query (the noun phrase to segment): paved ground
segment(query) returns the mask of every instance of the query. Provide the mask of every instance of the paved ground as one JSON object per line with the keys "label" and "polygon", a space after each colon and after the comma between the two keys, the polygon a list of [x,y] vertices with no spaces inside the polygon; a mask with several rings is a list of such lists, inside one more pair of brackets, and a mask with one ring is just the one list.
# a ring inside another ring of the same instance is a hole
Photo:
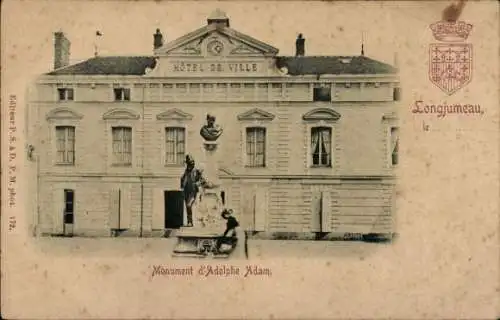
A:
{"label": "paved ground", "polygon": [[[138,257],[143,259],[156,258],[169,259],[176,243],[176,238],[39,238],[34,240],[34,244],[42,253],[78,257],[110,257],[117,255],[124,257]],[[333,241],[276,240],[247,240],[248,258],[269,259],[278,257],[291,258],[311,258],[316,257],[325,258],[329,257],[368,256],[382,246],[387,246],[387,244],[357,242]],[[231,257],[245,259],[244,246],[240,246]]]}

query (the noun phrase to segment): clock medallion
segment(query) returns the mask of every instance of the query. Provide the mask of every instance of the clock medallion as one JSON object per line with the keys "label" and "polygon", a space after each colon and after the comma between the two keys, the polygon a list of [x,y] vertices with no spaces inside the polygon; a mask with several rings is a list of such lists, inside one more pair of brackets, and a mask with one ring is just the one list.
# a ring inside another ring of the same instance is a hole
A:
{"label": "clock medallion", "polygon": [[209,53],[210,53],[213,55],[220,55],[223,51],[224,47],[222,42],[218,40],[214,40],[209,43],[207,47]]}

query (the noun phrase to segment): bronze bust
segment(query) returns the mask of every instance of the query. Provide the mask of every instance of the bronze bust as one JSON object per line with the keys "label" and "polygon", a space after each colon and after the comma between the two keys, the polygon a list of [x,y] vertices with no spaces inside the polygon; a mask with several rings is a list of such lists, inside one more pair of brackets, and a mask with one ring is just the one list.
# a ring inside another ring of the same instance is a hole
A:
{"label": "bronze bust", "polygon": [[207,124],[202,127],[200,131],[200,135],[207,141],[216,141],[221,135],[223,131],[223,130],[220,126],[215,124],[215,122],[216,118],[208,113],[206,120],[207,118]]}

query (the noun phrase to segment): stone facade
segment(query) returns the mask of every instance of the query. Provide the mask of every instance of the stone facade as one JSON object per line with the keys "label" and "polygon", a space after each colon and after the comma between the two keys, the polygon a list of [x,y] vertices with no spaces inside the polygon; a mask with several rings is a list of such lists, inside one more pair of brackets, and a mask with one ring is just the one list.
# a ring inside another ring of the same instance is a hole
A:
{"label": "stone facade", "polygon": [[[203,162],[202,139],[199,134],[207,113],[215,115],[225,131],[219,140],[219,173],[226,205],[234,210],[244,230],[257,232],[326,233],[336,232],[389,233],[393,231],[394,215],[393,209],[394,171],[391,154],[391,128],[397,127],[398,79],[391,67],[365,57],[330,57],[333,71],[303,70],[295,68],[290,59],[310,59],[315,57],[279,57],[275,48],[228,28],[228,19],[213,19],[203,28],[155,49],[155,56],[121,59],[120,71],[114,61],[121,57],[95,57],[81,64],[62,68],[39,77],[31,91],[27,116],[29,144],[35,147],[34,157],[30,163],[33,179],[37,181],[33,209],[33,227],[37,235],[57,235],[106,236],[115,235],[152,236],[164,234],[168,213],[164,190],[178,191],[184,163],[169,163],[166,128],[180,128],[183,137],[175,149],[178,154],[192,154],[198,163]],[[313,163],[312,133],[317,126],[330,131],[330,166],[318,166]],[[248,128],[264,128],[264,166],[249,166]],[[130,128],[130,162],[124,165],[115,164],[113,127]],[[74,141],[74,161],[61,160],[61,149],[67,148],[68,140]],[[57,127],[74,128],[74,139],[56,132]],[[329,101],[315,101],[319,87],[328,93]],[[72,192],[72,209],[67,209],[64,189]],[[64,223],[65,211],[72,213],[71,223]],[[114,70],[104,73],[97,67],[99,63]],[[350,71],[343,66],[352,63],[358,65]],[[302,69],[313,60],[304,61]],[[377,72],[377,62],[383,71]]]}

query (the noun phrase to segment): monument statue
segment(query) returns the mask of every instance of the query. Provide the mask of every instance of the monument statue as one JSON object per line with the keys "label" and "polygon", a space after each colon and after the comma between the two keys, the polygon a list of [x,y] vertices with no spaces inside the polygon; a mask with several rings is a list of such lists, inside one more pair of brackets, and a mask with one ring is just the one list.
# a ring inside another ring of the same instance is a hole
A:
{"label": "monument statue", "polygon": [[216,119],[213,115],[207,114],[206,121],[207,119],[207,124],[203,126],[200,130],[200,135],[207,141],[211,141],[209,142],[215,141],[220,137],[223,131],[223,130],[219,125],[215,124]]}
{"label": "monument statue", "polygon": [[192,210],[198,194],[199,193],[199,189],[203,184],[203,176],[201,171],[195,168],[195,162],[192,156],[187,155],[185,160],[186,168],[181,178],[181,188],[184,195],[184,199],[186,207],[187,219],[187,226],[192,228],[193,224],[193,214]]}
{"label": "monument statue", "polygon": [[[217,149],[217,139],[221,136],[223,131],[221,127],[215,124],[216,118],[212,115],[208,114],[206,118],[207,122],[200,130],[200,134],[203,139],[204,150],[201,162],[201,167],[196,168],[194,159],[190,155],[186,156],[186,168],[181,180],[181,187],[183,191],[187,217],[187,226],[192,228],[182,229],[176,235],[178,242],[174,250],[174,256],[187,256],[192,255],[199,256],[214,255],[227,257],[236,247],[237,239],[236,228],[240,225],[232,215],[232,210],[227,210],[221,194],[221,184],[218,177],[219,169],[219,159]],[[193,227],[193,207],[196,203],[195,222]],[[225,224],[225,232],[221,234]]]}

